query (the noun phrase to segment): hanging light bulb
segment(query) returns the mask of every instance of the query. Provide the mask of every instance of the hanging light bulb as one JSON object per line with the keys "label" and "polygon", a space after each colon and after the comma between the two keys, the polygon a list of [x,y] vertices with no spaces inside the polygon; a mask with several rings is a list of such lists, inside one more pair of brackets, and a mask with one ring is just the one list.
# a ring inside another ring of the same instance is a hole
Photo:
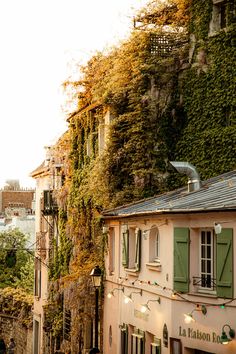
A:
{"label": "hanging light bulb", "polygon": [[152,300],[148,300],[146,304],[142,304],[141,307],[141,312],[144,313],[148,311],[150,311],[150,309],[148,305],[149,302],[158,302],[160,305],[160,297],[157,298],[159,299]]}
{"label": "hanging light bulb", "polygon": [[125,304],[128,304],[129,303],[134,301],[132,300],[131,295],[123,295],[125,296],[124,301]]}
{"label": "hanging light bulb", "polygon": [[192,313],[187,313],[189,314],[184,314],[185,319],[184,320],[186,324],[188,324],[192,322],[195,322],[195,320],[192,315]]}
{"label": "hanging light bulb", "polygon": [[150,309],[147,304],[142,304],[141,307],[141,312],[144,313],[148,311],[150,311]]}
{"label": "hanging light bulb", "polygon": [[139,289],[141,290],[131,292],[129,295],[124,295],[124,303],[127,304],[131,302],[133,302],[132,295],[135,294],[140,294],[142,297],[142,289]]}
{"label": "hanging light bulb", "polygon": [[[222,328],[222,333],[220,339],[220,343],[224,345],[226,345],[235,338],[235,330],[231,328],[228,324],[225,324]],[[227,335],[225,331],[225,327],[228,327],[229,331],[228,330],[229,334],[229,338]]]}
{"label": "hanging light bulb", "polygon": [[112,291],[107,294],[107,298],[111,299],[113,296],[114,296]]}
{"label": "hanging light bulb", "polygon": [[117,291],[121,291],[124,292],[124,287],[120,288],[115,288],[108,293],[107,296],[110,300],[114,295],[114,293],[117,289]]}
{"label": "hanging light bulb", "polygon": [[193,312],[195,311],[199,311],[204,315],[208,314],[207,313],[207,309],[205,305],[201,305],[197,304],[195,309],[192,310],[191,313],[184,314],[185,319],[184,320],[186,324],[188,324],[192,322],[195,322],[195,319],[193,317]]}

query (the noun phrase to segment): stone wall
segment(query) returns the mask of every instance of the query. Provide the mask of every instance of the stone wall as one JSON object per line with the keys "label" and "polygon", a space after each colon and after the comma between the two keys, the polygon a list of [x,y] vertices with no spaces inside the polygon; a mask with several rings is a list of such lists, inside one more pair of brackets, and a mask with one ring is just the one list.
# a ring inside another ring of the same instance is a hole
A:
{"label": "stone wall", "polygon": [[18,322],[17,318],[11,316],[3,315],[5,314],[0,314],[0,335],[4,340],[7,345],[9,342],[11,337],[15,339],[14,340],[16,344],[16,349],[15,354],[32,354],[33,335],[33,331],[32,328],[28,329]]}

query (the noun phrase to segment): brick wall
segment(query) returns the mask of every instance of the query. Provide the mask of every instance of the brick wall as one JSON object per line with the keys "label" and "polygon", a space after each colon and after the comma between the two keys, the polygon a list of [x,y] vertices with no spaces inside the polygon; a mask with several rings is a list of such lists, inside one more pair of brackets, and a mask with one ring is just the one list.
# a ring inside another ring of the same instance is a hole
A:
{"label": "brick wall", "polygon": [[1,195],[0,201],[1,201],[0,211],[4,212],[5,208],[7,208],[12,205],[18,206],[16,205],[19,204],[22,208],[31,209],[32,207],[32,203],[34,194],[34,190],[24,191],[18,191],[2,190],[4,191],[0,191]]}

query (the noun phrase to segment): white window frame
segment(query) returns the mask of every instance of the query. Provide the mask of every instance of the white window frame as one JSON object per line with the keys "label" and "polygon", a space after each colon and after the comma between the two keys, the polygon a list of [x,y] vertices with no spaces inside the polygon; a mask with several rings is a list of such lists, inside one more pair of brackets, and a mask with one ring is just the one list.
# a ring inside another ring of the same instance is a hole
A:
{"label": "white window frame", "polygon": [[140,334],[133,333],[131,336],[131,354],[144,354],[144,336]]}
{"label": "white window frame", "polygon": [[160,264],[160,235],[158,227],[154,225],[150,230],[149,233],[149,262],[153,262],[159,264]]}
{"label": "white window frame", "polygon": [[[199,292],[211,293],[215,292],[213,281],[215,273],[215,260],[216,262],[215,253],[215,238],[213,230],[211,229],[205,228],[207,229],[200,229],[199,240],[199,270],[200,282],[201,286],[199,288]],[[202,285],[202,281],[201,280],[203,275],[207,276],[205,277],[210,276],[211,282],[210,287]],[[206,239],[208,234],[209,236],[210,234],[210,243],[207,243]],[[205,241],[206,242],[202,243],[202,237],[204,232],[205,234]],[[207,248],[210,247],[210,258],[207,254]],[[207,270],[207,265],[210,260],[210,270],[211,271]],[[205,267],[204,270],[202,266],[204,262]],[[203,256],[203,248],[205,253]]]}

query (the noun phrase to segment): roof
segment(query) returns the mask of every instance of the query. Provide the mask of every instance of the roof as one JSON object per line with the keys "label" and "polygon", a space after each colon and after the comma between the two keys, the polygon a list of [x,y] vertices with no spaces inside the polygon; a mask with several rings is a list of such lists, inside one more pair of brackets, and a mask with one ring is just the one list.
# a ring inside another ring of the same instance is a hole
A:
{"label": "roof", "polygon": [[103,211],[103,216],[107,218],[112,217],[123,217],[146,214],[175,213],[200,212],[205,211],[217,211],[236,210],[236,170],[229,172],[202,182],[200,189],[192,192],[188,192],[188,186],[150,198],[134,203],[109,210]]}
{"label": "roof", "polygon": [[48,166],[45,166],[45,161],[43,161],[36,169],[31,172],[29,176],[34,178],[39,175],[47,171],[48,170]]}

